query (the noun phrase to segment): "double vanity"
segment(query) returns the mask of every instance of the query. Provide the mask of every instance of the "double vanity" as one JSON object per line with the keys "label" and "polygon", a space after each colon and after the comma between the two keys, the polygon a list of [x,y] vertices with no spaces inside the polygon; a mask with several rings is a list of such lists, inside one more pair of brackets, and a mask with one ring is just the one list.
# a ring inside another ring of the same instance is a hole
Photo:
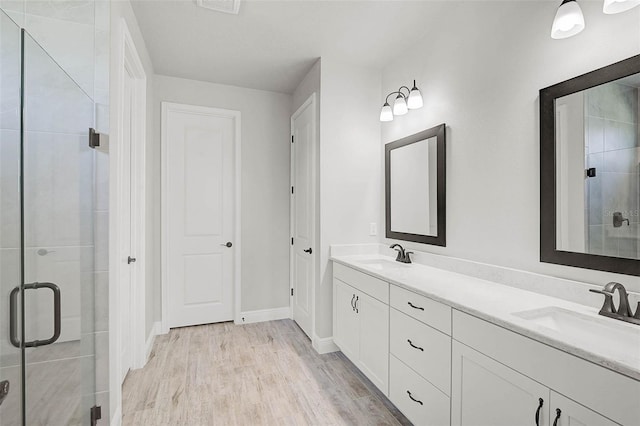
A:
{"label": "double vanity", "polygon": [[640,425],[640,326],[598,316],[598,309],[492,282],[419,264],[405,264],[383,255],[337,255],[333,254],[333,332],[335,344],[393,403],[415,425],[509,425],[563,426],[579,424],[589,426]]}

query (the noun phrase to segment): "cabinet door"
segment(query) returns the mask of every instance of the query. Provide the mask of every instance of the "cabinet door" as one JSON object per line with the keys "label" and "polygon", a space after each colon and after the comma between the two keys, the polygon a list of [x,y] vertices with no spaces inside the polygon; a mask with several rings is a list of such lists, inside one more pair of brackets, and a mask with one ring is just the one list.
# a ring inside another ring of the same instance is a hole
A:
{"label": "cabinet door", "polygon": [[539,412],[539,426],[549,426],[549,389],[525,376],[454,340],[452,356],[452,425],[485,426],[536,426],[536,412],[539,406],[539,397],[544,400]]}
{"label": "cabinet door", "polygon": [[359,361],[358,366],[365,375],[386,395],[388,395],[389,341],[389,306],[363,293],[356,293],[357,298],[356,307],[356,311],[359,318],[360,328],[360,336]]}
{"label": "cabinet door", "polygon": [[557,409],[561,410],[556,426],[617,426],[618,424],[562,395],[551,390],[550,407],[551,410],[549,423],[552,425],[557,415]]}
{"label": "cabinet door", "polygon": [[357,291],[355,289],[339,280],[334,279],[334,307],[335,311],[334,338],[334,342],[351,361],[357,364],[359,352],[359,330],[358,317],[354,309],[355,303],[355,299]]}

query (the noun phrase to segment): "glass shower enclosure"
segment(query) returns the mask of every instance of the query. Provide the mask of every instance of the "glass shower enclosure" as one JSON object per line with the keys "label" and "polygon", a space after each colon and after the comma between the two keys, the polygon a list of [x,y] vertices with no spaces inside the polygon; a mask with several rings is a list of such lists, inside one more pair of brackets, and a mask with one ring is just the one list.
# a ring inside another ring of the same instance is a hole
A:
{"label": "glass shower enclosure", "polygon": [[0,11],[0,425],[80,425],[95,424],[95,407],[94,276],[94,152],[89,146],[89,128],[94,126],[94,102],[28,33]]}

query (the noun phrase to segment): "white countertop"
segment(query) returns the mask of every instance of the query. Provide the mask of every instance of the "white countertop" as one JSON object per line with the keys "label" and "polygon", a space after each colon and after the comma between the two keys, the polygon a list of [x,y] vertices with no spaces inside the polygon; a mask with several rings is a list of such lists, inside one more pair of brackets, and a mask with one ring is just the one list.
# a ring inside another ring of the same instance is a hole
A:
{"label": "white countertop", "polygon": [[[393,258],[377,255],[331,256],[332,260],[443,303],[464,312],[617,372],[640,381],[640,326],[598,315],[599,307],[590,307],[548,296],[448,271],[418,264],[404,265]],[[579,318],[591,321],[594,326],[579,333],[571,333],[546,326],[527,319],[523,316],[513,315],[521,312],[547,309],[551,307],[561,309],[577,314]],[[380,263],[362,263],[380,258]]]}

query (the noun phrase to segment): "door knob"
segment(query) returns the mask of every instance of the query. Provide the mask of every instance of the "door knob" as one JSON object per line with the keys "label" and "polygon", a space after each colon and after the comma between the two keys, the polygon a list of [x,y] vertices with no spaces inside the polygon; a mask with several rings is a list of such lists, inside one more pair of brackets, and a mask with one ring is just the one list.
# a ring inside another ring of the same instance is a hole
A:
{"label": "door knob", "polygon": [[128,256],[127,262],[128,264],[135,263],[137,259],[130,256]]}
{"label": "door knob", "polygon": [[303,250],[303,251],[307,253],[312,254],[312,248],[310,248]]}
{"label": "door knob", "polygon": [[220,244],[222,246],[228,247],[228,248],[232,247],[233,244],[230,242],[226,242],[228,243]]}

